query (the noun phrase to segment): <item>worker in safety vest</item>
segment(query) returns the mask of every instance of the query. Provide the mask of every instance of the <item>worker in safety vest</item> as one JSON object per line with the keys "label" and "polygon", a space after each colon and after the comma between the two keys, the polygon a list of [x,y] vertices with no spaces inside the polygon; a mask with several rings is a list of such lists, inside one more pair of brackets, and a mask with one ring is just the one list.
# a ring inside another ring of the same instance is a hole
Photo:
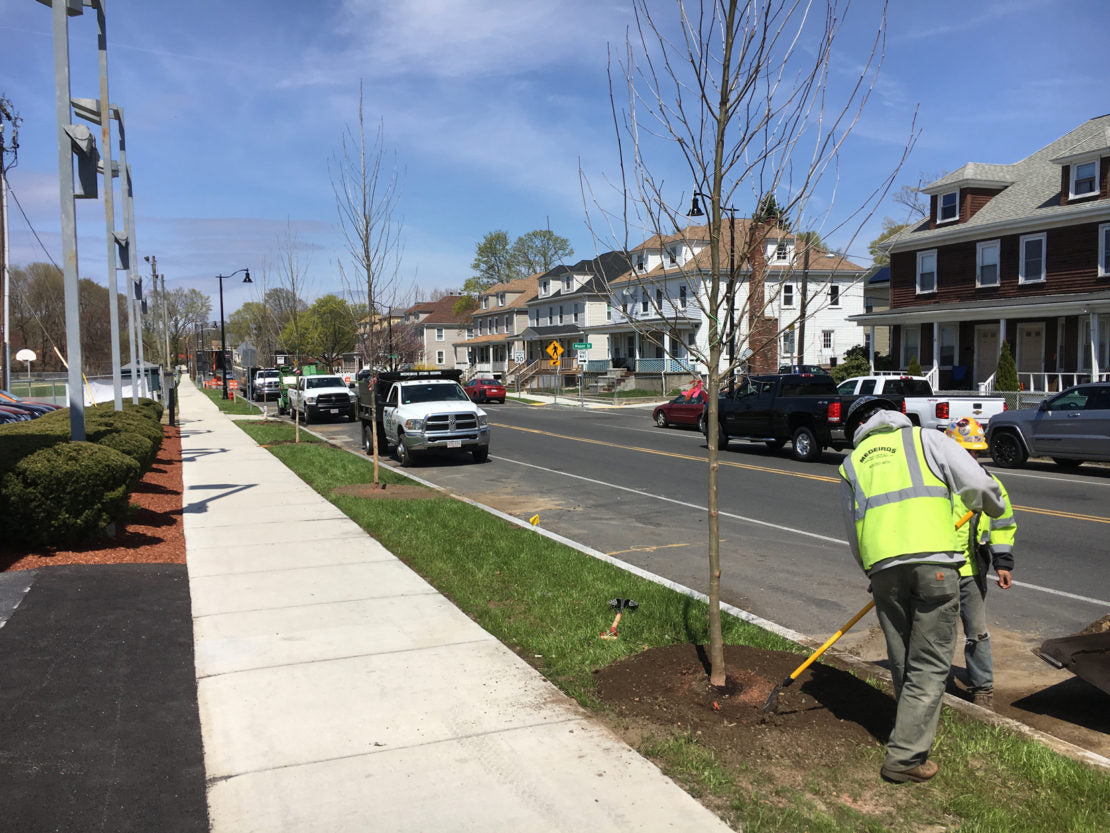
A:
{"label": "worker in safety vest", "polygon": [[[1017,528],[1008,494],[1000,480],[992,475],[1001,490],[1006,512],[999,518],[984,519],[978,511],[959,533],[966,561],[960,569],[960,616],[965,638],[964,654],[968,680],[968,689],[974,703],[993,710],[993,666],[985,603],[988,570],[993,566],[996,572],[998,586],[1004,590],[1011,588],[1014,562],[1013,549]],[[988,449],[982,424],[972,418],[964,418],[950,423],[945,433],[963,447],[974,460],[979,452]],[[970,509],[958,498],[954,505],[956,518],[962,518]]]}
{"label": "worker in safety vest", "polygon": [[998,518],[1006,510],[999,485],[958,444],[938,431],[921,431],[903,414],[874,397],[861,397],[850,406],[845,425],[858,425],[853,434],[854,449],[841,466],[843,510],[853,554],[870,579],[878,620],[885,636],[897,706],[894,726],[888,739],[881,777],[894,782],[927,781],[935,775],[939,766],[929,759],[956,642],[959,601],[958,570],[965,560],[953,521],[953,508],[957,494],[967,507]]}

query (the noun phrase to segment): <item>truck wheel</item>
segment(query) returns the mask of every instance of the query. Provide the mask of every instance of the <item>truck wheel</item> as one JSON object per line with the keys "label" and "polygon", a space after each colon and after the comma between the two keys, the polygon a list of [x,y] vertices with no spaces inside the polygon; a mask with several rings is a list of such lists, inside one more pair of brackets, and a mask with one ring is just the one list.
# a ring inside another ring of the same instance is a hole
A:
{"label": "truck wheel", "polygon": [[718,424],[716,427],[715,443],[718,450],[727,450],[729,446],[729,438],[723,427]]}
{"label": "truck wheel", "polygon": [[993,461],[1000,466],[1010,468],[1018,467],[1025,463],[1028,456],[1022,443],[1012,432],[1004,431],[995,434],[991,439],[989,449]]}
{"label": "truck wheel", "polygon": [[411,467],[413,463],[412,453],[407,449],[403,441],[403,435],[398,433],[396,449],[396,453],[399,464],[403,467]]}
{"label": "truck wheel", "polygon": [[307,425],[311,424],[310,411],[306,405],[301,415],[301,420],[302,424]]}
{"label": "truck wheel", "polygon": [[800,461],[807,462],[815,461],[821,456],[822,448],[818,442],[813,429],[808,426],[799,426],[793,434],[792,443],[794,457]]}
{"label": "truck wheel", "polygon": [[361,426],[362,444],[366,454],[369,456],[373,456],[373,445],[371,433],[367,423],[363,422]]}
{"label": "truck wheel", "polygon": [[482,463],[488,460],[489,449],[488,446],[478,446],[473,449],[472,452],[475,463]]}

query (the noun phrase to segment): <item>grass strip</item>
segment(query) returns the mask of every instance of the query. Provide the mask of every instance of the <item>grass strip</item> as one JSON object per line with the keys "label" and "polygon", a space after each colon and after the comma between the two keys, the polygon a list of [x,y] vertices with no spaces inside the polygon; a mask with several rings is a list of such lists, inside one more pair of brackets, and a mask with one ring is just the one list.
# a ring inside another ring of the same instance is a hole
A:
{"label": "grass strip", "polygon": [[[388,485],[416,485],[386,466],[379,469],[385,495],[366,499],[334,490],[371,481],[372,461],[322,442],[291,444],[294,428],[284,423],[238,422],[241,427],[486,629],[541,671],[551,681],[588,708],[603,709],[593,684],[594,671],[641,650],[678,643],[706,643],[707,605],[634,575],[470,505],[425,488],[426,497],[390,499]],[[692,736],[677,729],[670,735],[645,739],[639,749],[694,795],[748,833],[895,831],[902,833],[954,831],[984,833],[1083,833],[1110,829],[1110,777],[1005,729],[981,723],[945,709],[937,737],[936,754],[944,763],[941,774],[928,785],[888,785],[876,779],[883,751],[878,744],[858,747],[839,767],[814,767],[786,784],[772,762],[766,773],[731,766]],[[724,615],[725,642],[768,649],[804,652],[800,647],[749,623]],[[596,638],[612,621],[609,598],[635,598],[643,611],[635,621],[635,638],[607,641]]]}

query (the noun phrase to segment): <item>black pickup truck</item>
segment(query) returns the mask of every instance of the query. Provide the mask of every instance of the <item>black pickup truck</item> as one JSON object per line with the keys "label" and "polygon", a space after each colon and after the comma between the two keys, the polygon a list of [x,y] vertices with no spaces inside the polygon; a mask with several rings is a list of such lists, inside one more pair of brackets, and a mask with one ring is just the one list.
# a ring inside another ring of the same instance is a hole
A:
{"label": "black pickup truck", "polygon": [[[777,374],[741,377],[732,396],[723,395],[718,399],[719,423],[714,437],[707,430],[707,408],[700,424],[708,442],[713,437],[718,449],[726,449],[731,439],[759,442],[777,450],[791,441],[794,458],[806,462],[818,460],[824,448],[842,449],[851,447],[855,424],[847,424],[847,413],[850,406],[859,396],[840,395],[831,376],[817,374]],[[904,408],[904,398],[899,396],[877,397],[896,409]]]}

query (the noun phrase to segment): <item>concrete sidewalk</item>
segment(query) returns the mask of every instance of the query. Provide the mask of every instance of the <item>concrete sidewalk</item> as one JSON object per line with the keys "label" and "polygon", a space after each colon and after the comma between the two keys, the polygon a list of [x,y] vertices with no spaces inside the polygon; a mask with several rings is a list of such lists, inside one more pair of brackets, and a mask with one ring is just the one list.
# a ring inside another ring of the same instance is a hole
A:
{"label": "concrete sidewalk", "polygon": [[195,644],[196,672],[211,825],[217,833],[256,831],[520,831],[723,831],[729,828],[480,627],[244,433],[187,380],[179,387],[184,487],[184,517]]}

